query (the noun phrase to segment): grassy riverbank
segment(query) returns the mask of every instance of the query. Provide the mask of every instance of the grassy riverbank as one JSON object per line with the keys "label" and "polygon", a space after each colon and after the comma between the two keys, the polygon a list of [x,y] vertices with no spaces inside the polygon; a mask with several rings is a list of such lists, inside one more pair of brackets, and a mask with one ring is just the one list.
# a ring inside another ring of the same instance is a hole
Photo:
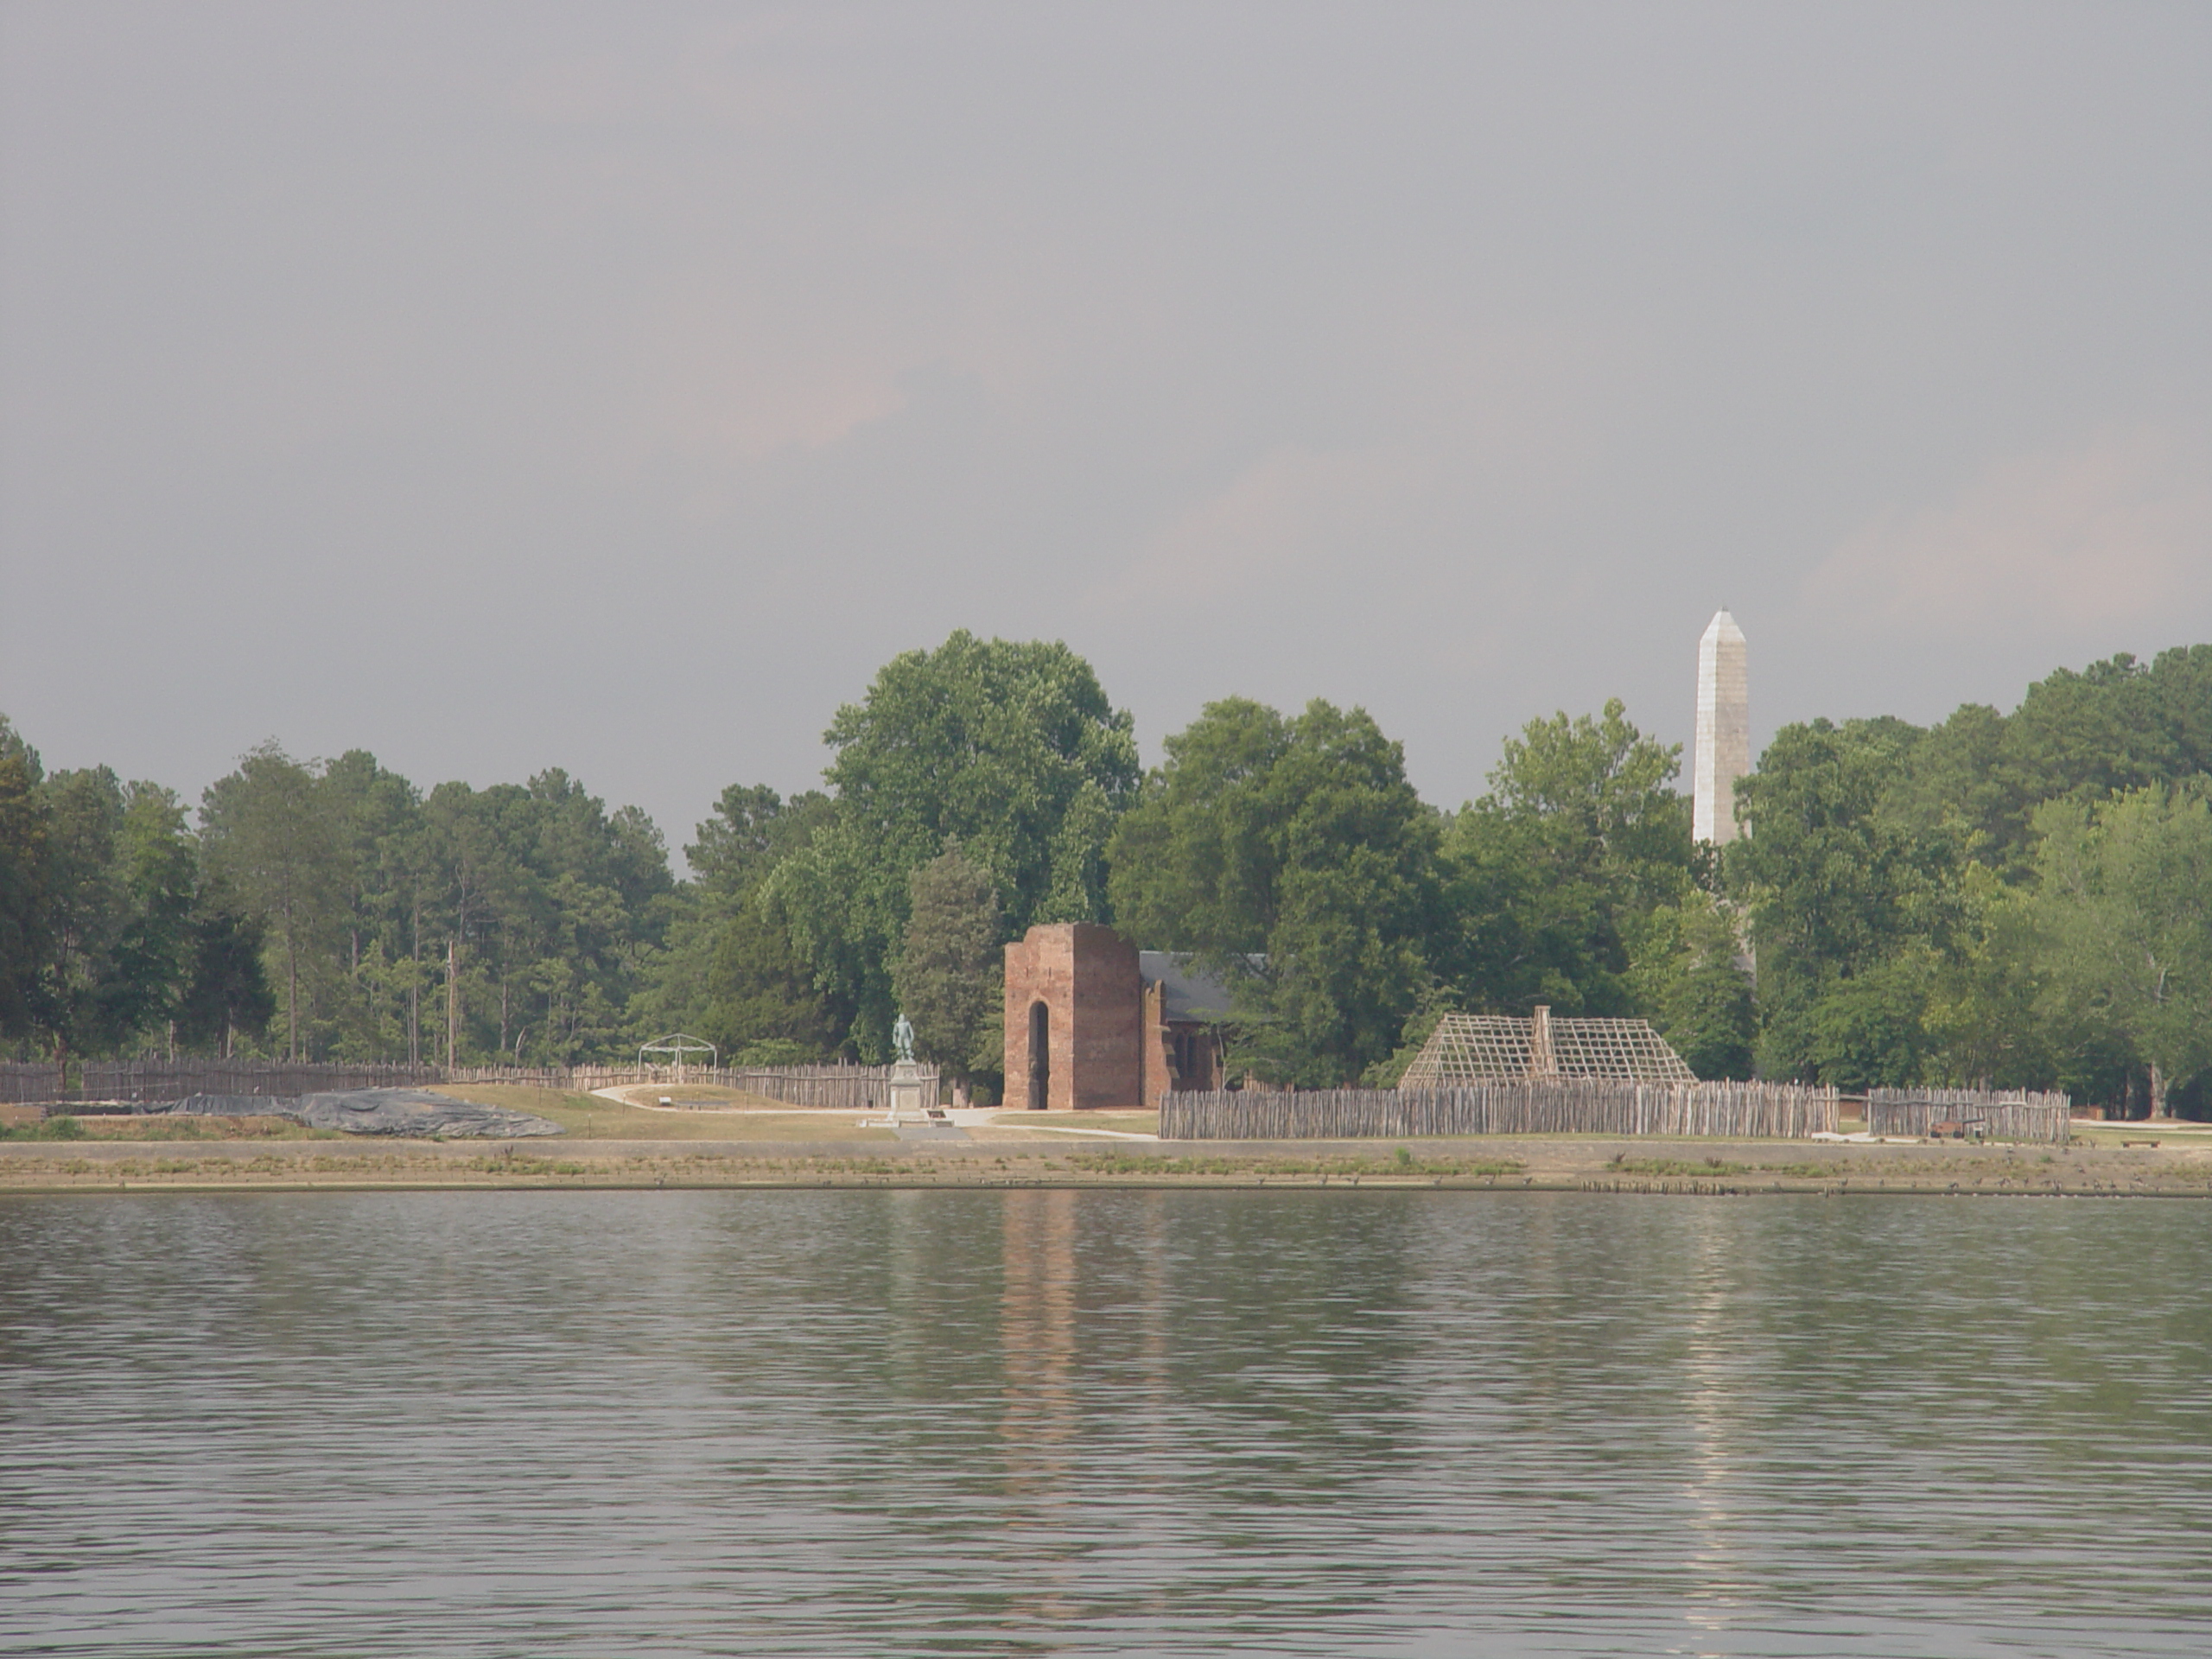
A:
{"label": "grassy riverbank", "polygon": [[0,1142],[0,1192],[421,1188],[703,1188],[767,1186],[1341,1186],[1724,1195],[1904,1193],[2212,1197],[2212,1147],[2022,1147],[1524,1138],[1389,1142],[1183,1143],[1084,1141],[1037,1134],[958,1142],[839,1142],[787,1137],[588,1139],[484,1143],[341,1140],[235,1140],[182,1144],[100,1138],[67,1143]]}

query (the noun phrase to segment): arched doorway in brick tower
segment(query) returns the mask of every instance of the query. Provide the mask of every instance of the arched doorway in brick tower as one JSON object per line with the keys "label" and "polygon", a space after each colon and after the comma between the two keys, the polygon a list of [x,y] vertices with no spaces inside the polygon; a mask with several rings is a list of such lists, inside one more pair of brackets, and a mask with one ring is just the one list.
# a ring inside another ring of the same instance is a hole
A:
{"label": "arched doorway in brick tower", "polygon": [[1050,1013],[1046,1003],[1040,1000],[1033,1003],[1029,1011],[1028,1073],[1028,1109],[1042,1111],[1048,1109],[1050,1102],[1050,1065],[1049,1045]]}

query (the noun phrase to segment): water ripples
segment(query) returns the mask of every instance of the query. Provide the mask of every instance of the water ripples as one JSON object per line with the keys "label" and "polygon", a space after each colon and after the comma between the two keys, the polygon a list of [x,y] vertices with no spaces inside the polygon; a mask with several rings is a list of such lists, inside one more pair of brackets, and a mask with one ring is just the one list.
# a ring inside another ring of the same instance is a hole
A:
{"label": "water ripples", "polygon": [[1397,1192],[819,1192],[34,1197],[0,1203],[0,1644],[15,1652],[104,1655],[1313,1654],[2183,1654],[2212,1648],[2212,1206],[2103,1201],[1749,1200]]}

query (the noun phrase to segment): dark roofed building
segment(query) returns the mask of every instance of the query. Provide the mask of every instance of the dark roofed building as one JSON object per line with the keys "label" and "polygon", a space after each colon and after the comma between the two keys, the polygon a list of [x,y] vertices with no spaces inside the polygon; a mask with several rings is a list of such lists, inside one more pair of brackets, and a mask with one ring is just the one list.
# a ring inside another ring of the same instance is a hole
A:
{"label": "dark roofed building", "polygon": [[1156,1105],[1160,1092],[1218,1090],[1225,1084],[1224,1027],[1231,1014],[1231,993],[1226,982],[1199,969],[1188,953],[1139,952],[1144,1014],[1142,1038],[1149,1062],[1147,1082],[1158,1078],[1158,1087],[1148,1087],[1144,1096],[1147,1106]]}

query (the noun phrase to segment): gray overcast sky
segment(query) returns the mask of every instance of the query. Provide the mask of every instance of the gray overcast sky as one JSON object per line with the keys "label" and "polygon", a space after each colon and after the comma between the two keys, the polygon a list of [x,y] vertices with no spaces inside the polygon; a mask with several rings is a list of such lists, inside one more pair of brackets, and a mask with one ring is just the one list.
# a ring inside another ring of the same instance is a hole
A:
{"label": "gray overcast sky", "polygon": [[953,630],[1067,639],[1135,717],[1146,756],[1217,696],[1363,703],[1406,746],[1416,784],[1440,805],[1478,793],[1503,735],[1532,716],[1622,696],[1646,730],[1688,738],[1697,635],[1723,602],[1749,634],[1757,738],[1789,719],[2006,705],[2049,668],[2212,637],[2212,6],[2172,5],[1106,5],[5,3],[0,31],[0,704],[55,767],[104,761],[195,793],[265,736],[305,756],[365,747],[419,783],[517,779],[556,763],[683,842],[725,782],[813,783],[827,719],[892,654]]}

